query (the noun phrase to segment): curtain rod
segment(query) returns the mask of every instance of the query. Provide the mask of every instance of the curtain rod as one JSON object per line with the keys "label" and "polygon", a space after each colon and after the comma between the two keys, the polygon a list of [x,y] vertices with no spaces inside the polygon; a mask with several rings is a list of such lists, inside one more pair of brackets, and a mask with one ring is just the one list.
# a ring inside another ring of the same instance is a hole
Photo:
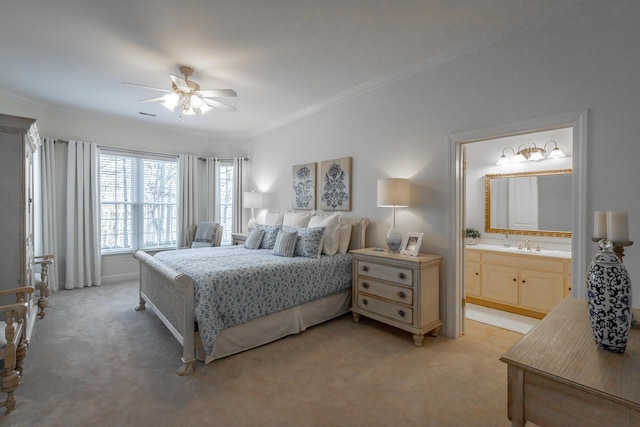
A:
{"label": "curtain rod", "polygon": [[[111,147],[102,145],[98,145],[99,148],[106,148],[106,149],[119,151],[128,152],[139,154],[157,154],[169,156],[173,156],[178,157],[179,155],[174,153],[170,153],[152,152],[132,149]],[[68,144],[69,140],[55,139],[53,143],[63,143]],[[212,157],[216,160],[223,160],[221,161],[230,160],[234,160],[234,158],[216,157]],[[198,157],[198,160],[207,160],[207,158],[202,157]],[[247,161],[250,159],[247,157],[242,157],[242,160]]]}
{"label": "curtain rod", "polygon": [[[213,159],[218,160],[224,161],[227,160],[235,160],[235,158],[214,157],[212,157]],[[242,157],[241,159],[245,161],[249,161],[249,158],[247,157]],[[199,157],[198,156],[198,160],[207,160],[207,158]]]}

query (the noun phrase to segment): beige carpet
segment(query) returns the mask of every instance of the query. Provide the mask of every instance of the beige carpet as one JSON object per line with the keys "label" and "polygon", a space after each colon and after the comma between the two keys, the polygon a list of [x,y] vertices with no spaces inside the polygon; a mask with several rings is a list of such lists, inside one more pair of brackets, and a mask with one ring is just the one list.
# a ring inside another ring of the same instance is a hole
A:
{"label": "beige carpet", "polygon": [[151,310],[134,312],[138,297],[136,284],[132,282],[63,292],[52,295],[46,317],[38,322],[25,367],[22,384],[16,393],[17,407],[13,413],[0,418],[0,424],[10,426],[396,426],[508,426],[506,368],[498,359],[522,335],[467,320],[467,334],[459,339],[425,337],[424,348],[413,347],[411,334],[365,319],[357,324],[347,315],[268,345],[205,365],[199,362],[193,375],[181,378],[174,372],[180,364],[180,346]]}

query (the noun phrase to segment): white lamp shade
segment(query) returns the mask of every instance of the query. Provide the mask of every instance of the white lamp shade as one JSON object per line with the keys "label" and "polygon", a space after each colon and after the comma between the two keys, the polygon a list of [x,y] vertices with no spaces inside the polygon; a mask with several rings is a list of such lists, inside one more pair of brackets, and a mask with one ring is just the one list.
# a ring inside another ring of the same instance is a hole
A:
{"label": "white lamp shade", "polygon": [[263,193],[251,192],[244,192],[243,197],[243,208],[263,208]]}
{"label": "white lamp shade", "polygon": [[410,182],[408,179],[394,178],[388,178],[384,179],[378,179],[377,184],[377,205],[380,207],[408,207],[410,199]]}

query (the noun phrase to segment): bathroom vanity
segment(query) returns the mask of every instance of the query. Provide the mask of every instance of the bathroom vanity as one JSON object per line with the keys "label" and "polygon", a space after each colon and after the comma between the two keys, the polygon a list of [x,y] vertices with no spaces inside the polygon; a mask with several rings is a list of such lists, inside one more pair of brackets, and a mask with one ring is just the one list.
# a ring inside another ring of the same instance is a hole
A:
{"label": "bathroom vanity", "polygon": [[481,244],[465,247],[465,287],[466,301],[472,303],[541,319],[571,293],[571,253],[562,251],[527,249],[514,246],[508,247]]}

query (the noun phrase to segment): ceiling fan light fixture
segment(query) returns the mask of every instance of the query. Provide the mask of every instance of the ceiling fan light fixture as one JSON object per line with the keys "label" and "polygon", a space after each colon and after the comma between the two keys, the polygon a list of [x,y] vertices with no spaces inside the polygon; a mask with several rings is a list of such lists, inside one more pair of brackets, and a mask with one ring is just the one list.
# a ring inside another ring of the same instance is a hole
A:
{"label": "ceiling fan light fixture", "polygon": [[194,116],[196,113],[193,107],[189,106],[189,108],[188,109],[184,109],[183,114],[186,115],[190,116]]}
{"label": "ceiling fan light fixture", "polygon": [[162,104],[165,107],[171,111],[174,111],[175,107],[178,105],[179,99],[179,95],[176,93],[171,93],[164,95],[164,100]]}
{"label": "ceiling fan light fixture", "polygon": [[212,107],[203,102],[199,108],[201,114],[204,114],[213,109],[212,108]]}
{"label": "ceiling fan light fixture", "polygon": [[191,95],[190,99],[190,103],[194,108],[198,108],[199,109],[203,103],[202,99],[200,98],[196,95]]}

